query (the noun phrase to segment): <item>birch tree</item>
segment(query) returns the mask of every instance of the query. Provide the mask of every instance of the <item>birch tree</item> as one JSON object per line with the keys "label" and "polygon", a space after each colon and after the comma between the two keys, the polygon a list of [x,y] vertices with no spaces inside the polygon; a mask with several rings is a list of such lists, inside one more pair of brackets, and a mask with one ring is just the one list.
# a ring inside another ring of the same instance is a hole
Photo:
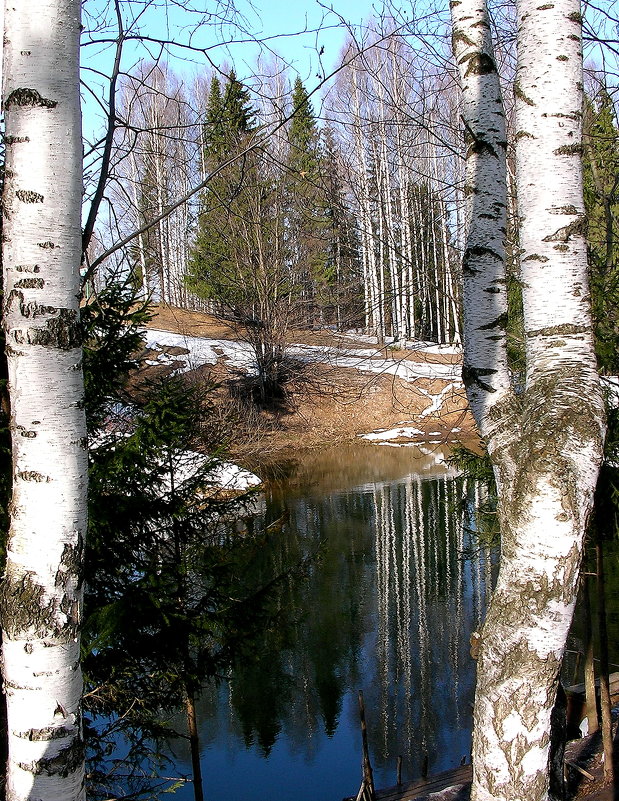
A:
{"label": "birch tree", "polygon": [[589,302],[581,164],[582,76],[580,0],[560,0],[542,6],[528,0],[518,1],[518,68],[516,94],[517,181],[526,356],[525,388],[517,394],[510,382],[505,345],[506,304],[503,239],[505,235],[505,148],[504,117],[487,13],[483,0],[458,0],[452,4],[454,52],[461,76],[467,157],[468,232],[464,256],[465,348],[464,378],[471,406],[491,457],[498,487],[498,508],[502,539],[500,572],[486,620],[481,631],[474,722],[472,798],[476,801],[491,799],[546,799],[549,791],[550,716],[555,700],[562,657],[575,603],[585,527],[591,509],[604,438],[603,402],[596,370]]}
{"label": "birch tree", "polygon": [[79,667],[82,560],[86,515],[86,448],[78,300],[81,251],[80,209],[82,192],[79,70],[80,0],[25,0],[5,3],[3,105],[6,117],[6,179],[3,199],[4,219],[3,254],[6,334],[13,447],[13,497],[6,566],[2,588],[3,677],[7,705],[9,754],[6,799],[37,799],[70,801],[83,798],[83,749],[80,712],[82,681]]}

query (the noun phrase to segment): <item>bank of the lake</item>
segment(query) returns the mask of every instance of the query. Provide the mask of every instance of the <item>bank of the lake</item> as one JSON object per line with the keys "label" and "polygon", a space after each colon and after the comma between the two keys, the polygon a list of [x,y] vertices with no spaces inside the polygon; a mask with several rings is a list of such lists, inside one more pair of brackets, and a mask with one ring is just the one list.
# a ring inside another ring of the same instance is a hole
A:
{"label": "bank of the lake", "polygon": [[461,354],[458,348],[440,347],[420,342],[410,349],[374,345],[370,338],[328,331],[289,331],[290,355],[299,369],[286,385],[283,401],[267,409],[252,408],[238,399],[243,377],[251,373],[252,355],[239,330],[209,315],[159,305],[145,335],[147,346],[143,360],[143,371],[157,371],[161,374],[184,372],[190,380],[212,388],[209,395],[217,411],[217,424],[224,435],[231,456],[259,475],[266,462],[270,466],[297,459],[300,451],[309,451],[352,440],[360,435],[378,431],[395,431],[392,439],[402,444],[452,444],[461,440],[477,448],[478,441],[461,380]]}

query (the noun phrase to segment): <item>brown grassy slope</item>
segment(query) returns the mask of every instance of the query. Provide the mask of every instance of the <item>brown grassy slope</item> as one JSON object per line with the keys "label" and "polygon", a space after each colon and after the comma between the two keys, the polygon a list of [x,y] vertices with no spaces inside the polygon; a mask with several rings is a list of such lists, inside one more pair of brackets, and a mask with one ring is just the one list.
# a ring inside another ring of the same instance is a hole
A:
{"label": "brown grassy slope", "polygon": [[[390,429],[405,420],[425,433],[416,437],[418,441],[446,442],[475,439],[474,426],[462,388],[450,394],[438,414],[419,417],[430,402],[421,390],[437,393],[447,384],[442,380],[421,378],[411,383],[393,377],[325,364],[308,365],[287,387],[289,393],[286,408],[253,414],[244,433],[230,444],[233,453],[242,457],[287,455],[298,450],[351,439],[360,434],[379,429]],[[195,336],[234,340],[243,334],[226,323],[207,314],[163,306],[158,306],[149,327]],[[367,343],[355,341],[327,331],[291,331],[289,342],[347,348],[368,348]],[[388,354],[392,358],[420,361],[455,363],[458,359],[452,355],[424,354],[402,350]],[[214,379],[224,382],[224,389],[235,378],[228,369],[223,358],[215,367],[207,366],[200,371],[202,380]],[[225,391],[219,394],[220,403],[225,403]]]}

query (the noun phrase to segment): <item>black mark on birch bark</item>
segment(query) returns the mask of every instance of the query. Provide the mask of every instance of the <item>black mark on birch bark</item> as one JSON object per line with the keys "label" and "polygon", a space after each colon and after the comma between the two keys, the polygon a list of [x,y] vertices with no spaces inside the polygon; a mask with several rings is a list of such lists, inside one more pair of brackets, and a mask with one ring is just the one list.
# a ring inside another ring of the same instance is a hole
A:
{"label": "black mark on birch bark", "polygon": [[49,318],[41,328],[15,329],[13,333],[14,340],[18,345],[22,344],[39,345],[53,347],[63,350],[70,350],[80,346],[82,341],[78,311],[71,309],[58,309],[55,317]]}
{"label": "black mark on birch bark", "polygon": [[42,97],[38,91],[34,89],[24,88],[17,88],[10,93],[5,104],[5,108],[9,108],[12,105],[23,107],[33,107],[54,108],[58,105],[56,101]]}
{"label": "black mark on birch bark", "polygon": [[481,379],[485,377],[494,375],[498,370],[487,368],[476,368],[465,363],[462,370],[462,380],[466,387],[473,386],[477,386],[485,391],[494,393],[497,390]]}
{"label": "black mark on birch bark", "polygon": [[55,578],[55,585],[65,587],[69,579],[77,577],[79,582],[78,587],[81,585],[81,572],[83,557],[83,538],[78,532],[75,546],[65,542],[59,566]]}
{"label": "black mark on birch bark", "polygon": [[16,428],[19,433],[23,438],[32,439],[36,438],[37,434],[36,431],[26,429],[22,426],[17,426]]}
{"label": "black mark on birch bark", "polygon": [[64,726],[56,727],[49,726],[41,729],[31,729],[21,732],[17,731],[13,731],[14,735],[19,738],[31,741],[51,741],[57,739],[61,739],[73,735],[76,729],[70,729]]}
{"label": "black mark on birch bark", "polygon": [[468,66],[465,75],[484,75],[496,73],[496,66],[492,57],[485,53],[474,53],[461,59],[461,63],[468,61]]}
{"label": "black mark on birch bark", "polygon": [[42,775],[66,777],[74,773],[82,765],[84,748],[81,738],[76,734],[75,739],[73,743],[60,751],[56,756],[40,759],[28,764],[26,763],[19,763],[20,768],[35,775]]}
{"label": "black mark on birch bark", "polygon": [[565,205],[567,206],[556,207],[552,207],[549,209],[549,213],[554,214],[571,215],[575,215],[579,213],[576,207],[572,205]]}
{"label": "black mark on birch bark", "polygon": [[10,145],[22,143],[26,143],[30,141],[30,138],[26,136],[22,137],[10,135],[4,137],[4,140],[7,145]]}
{"label": "black mark on birch bark", "polygon": [[44,196],[39,193],[29,190],[17,190],[15,193],[18,199],[25,203],[44,203]]}
{"label": "black mark on birch bark", "polygon": [[4,688],[7,690],[18,690],[31,689],[23,685],[17,684],[16,682],[8,681],[5,678],[4,683]]}
{"label": "black mark on birch bark", "polygon": [[552,234],[549,235],[542,240],[545,242],[560,242],[567,243],[573,236],[584,236],[586,233],[586,219],[585,215],[580,215],[578,218],[567,225],[560,228]]}
{"label": "black mark on birch bark", "polygon": [[452,47],[455,53],[456,48],[455,46],[457,42],[463,42],[467,46],[474,47],[474,41],[468,37],[462,31],[458,31],[453,33],[452,38]]}
{"label": "black mark on birch bark", "polygon": [[16,474],[19,479],[26,481],[32,481],[40,483],[49,483],[52,479],[48,476],[46,476],[36,471],[21,471]]}
{"label": "black mark on birch bark", "polygon": [[16,272],[33,273],[35,274],[40,272],[40,268],[38,264],[32,265],[16,265],[14,269]]}
{"label": "black mark on birch bark", "polygon": [[491,330],[495,328],[500,328],[504,329],[507,327],[508,319],[507,313],[503,313],[494,320],[482,326],[478,326],[478,330],[483,331]]}
{"label": "black mark on birch bark", "polygon": [[519,81],[515,81],[513,90],[515,97],[521,100],[527,104],[531,106],[535,105],[534,101],[529,98],[524,92],[520,86]]}
{"label": "black mark on birch bark", "polygon": [[26,279],[21,279],[14,284],[15,289],[41,289],[45,287],[45,283],[44,279],[40,278],[24,278]]}
{"label": "black mark on birch bark", "polygon": [[2,622],[2,627],[10,637],[17,637],[28,631],[39,628],[45,615],[44,605],[45,601],[45,590],[33,580],[30,573],[19,576],[12,575],[9,567],[0,589],[0,618]]}
{"label": "black mark on birch bark", "polygon": [[568,335],[579,335],[584,333],[588,330],[586,326],[581,326],[570,324],[564,324],[560,325],[554,326],[529,331],[525,332],[527,337],[545,336],[550,336],[559,335],[563,336]]}
{"label": "black mark on birch bark", "polygon": [[38,247],[42,248],[43,249],[53,249],[56,247],[55,243],[54,243],[50,241],[44,241],[46,242],[37,243]]}
{"label": "black mark on birch bark", "polygon": [[[39,316],[53,314],[57,312],[57,308],[37,303],[36,301],[25,302],[24,293],[14,288],[9,294],[4,305],[4,312],[5,316],[8,314],[13,306],[14,301],[18,300],[20,313],[25,319],[34,319]],[[15,334],[15,341],[20,343],[19,339]],[[34,280],[42,280],[40,279],[31,279]]]}
{"label": "black mark on birch bark", "polygon": [[497,260],[502,261],[502,256],[496,251],[491,248],[479,245],[474,245],[466,249],[463,258],[462,265],[463,271],[472,274],[480,272],[475,263],[475,262],[485,256],[489,256]]}
{"label": "black mark on birch bark", "polygon": [[552,152],[556,155],[574,155],[581,156],[583,151],[582,150],[582,146],[579,144],[573,144],[571,145],[565,145],[558,148]]}

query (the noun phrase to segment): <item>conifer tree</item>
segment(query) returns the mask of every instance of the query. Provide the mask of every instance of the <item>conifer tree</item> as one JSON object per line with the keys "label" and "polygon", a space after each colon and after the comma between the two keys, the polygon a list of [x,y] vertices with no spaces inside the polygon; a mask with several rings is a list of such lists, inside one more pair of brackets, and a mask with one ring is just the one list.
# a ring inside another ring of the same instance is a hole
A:
{"label": "conifer tree", "polygon": [[221,99],[221,116],[217,88],[211,88],[207,118],[212,121],[205,142],[208,170],[218,169],[203,196],[198,229],[186,279],[189,287],[199,296],[212,302],[212,310],[238,326],[238,335],[248,341],[254,351],[257,369],[256,391],[251,394],[263,403],[280,396],[285,377],[284,364],[285,331],[292,321],[291,302],[296,281],[289,268],[290,260],[286,254],[282,171],[265,150],[250,147],[255,124],[247,90],[231,71]]}
{"label": "conifer tree", "polygon": [[249,133],[255,126],[255,113],[250,104],[249,92],[237,78],[233,68],[229,74],[223,97],[223,107],[222,111],[223,123],[222,129],[225,137],[231,136],[233,141],[237,137],[242,140],[245,134]]}
{"label": "conifer tree", "polygon": [[300,177],[312,179],[318,173],[319,165],[319,136],[315,114],[308,94],[300,78],[298,76],[295,81],[291,100],[294,113],[290,124],[289,137],[290,152],[289,157],[289,169]]}
{"label": "conifer tree", "polygon": [[[191,256],[187,281],[191,289],[201,297],[234,307],[238,300],[235,282],[237,261],[236,254],[237,244],[231,236],[231,221],[235,218],[241,218],[246,214],[244,185],[250,176],[246,160],[241,159],[226,166],[210,183],[201,200],[201,206],[195,245]],[[215,76],[211,81],[204,130],[204,154],[207,170],[212,171],[239,152],[252,130],[254,113],[249,104],[248,94],[231,70],[223,95],[219,81]]]}
{"label": "conifer tree", "polygon": [[324,162],[321,151],[320,138],[317,122],[308,93],[298,76],[294,84],[292,95],[293,114],[288,133],[287,220],[286,233],[290,244],[291,268],[299,277],[301,297],[306,322],[313,323],[318,315],[322,316],[322,308],[326,302],[327,277],[325,272],[328,247],[328,223],[324,179]]}
{"label": "conifer tree", "polygon": [[588,222],[588,255],[592,295],[592,301],[598,363],[603,370],[613,373],[619,369],[618,345],[619,341],[619,245],[617,239],[619,207],[619,131],[617,127],[614,106],[607,90],[603,88],[594,101],[586,97],[584,107],[583,132],[584,153],[583,158],[584,198]]}
{"label": "conifer tree", "polygon": [[328,127],[323,132],[324,156],[323,154],[326,227],[326,248],[324,272],[324,284],[328,307],[326,321],[335,324],[339,330],[344,327],[361,327],[363,323],[363,279],[359,256],[359,245],[355,223],[345,196],[344,183],[341,173],[342,161],[332,129]]}
{"label": "conifer tree", "polygon": [[212,77],[207,104],[206,117],[206,122],[203,128],[203,146],[205,162],[209,165],[212,161],[216,162],[221,155],[225,145],[224,109],[221,91],[221,85],[216,75]]}

